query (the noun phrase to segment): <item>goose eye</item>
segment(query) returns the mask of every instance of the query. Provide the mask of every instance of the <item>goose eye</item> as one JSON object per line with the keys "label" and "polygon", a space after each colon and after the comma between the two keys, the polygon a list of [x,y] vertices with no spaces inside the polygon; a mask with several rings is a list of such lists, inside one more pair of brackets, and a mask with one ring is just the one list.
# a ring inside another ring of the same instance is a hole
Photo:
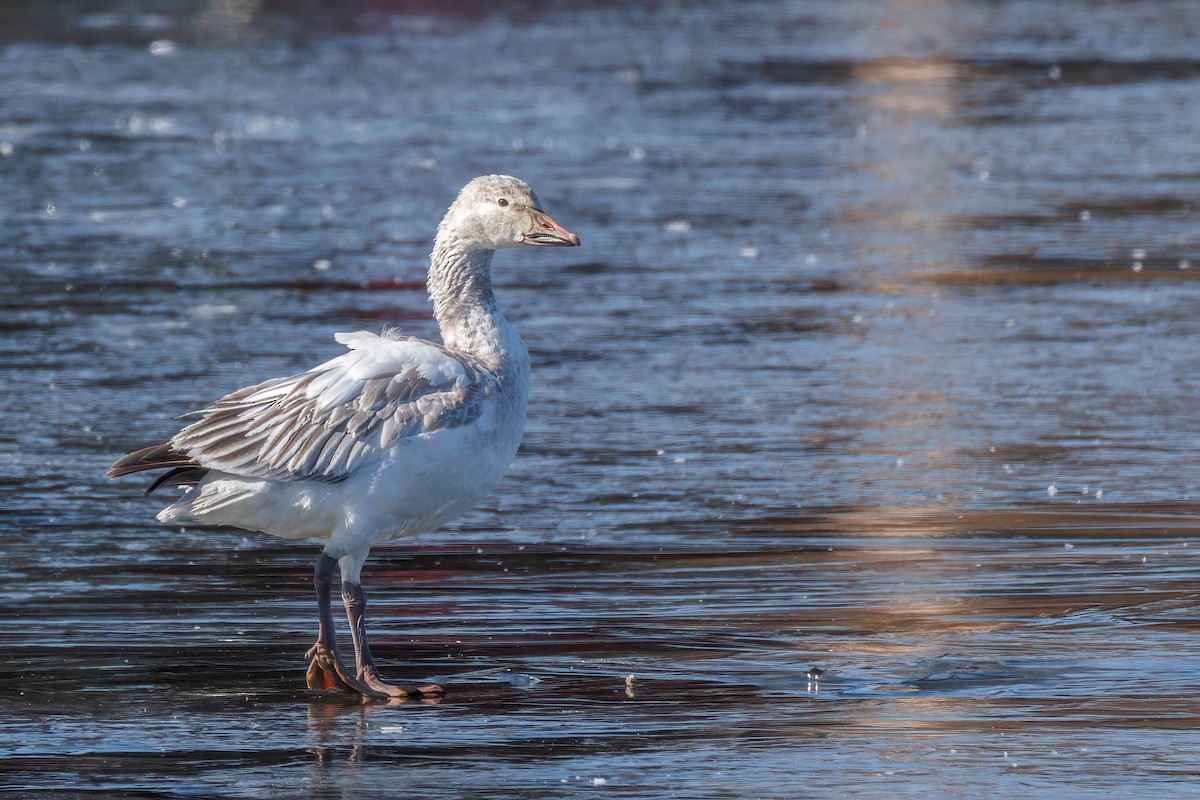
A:
{"label": "goose eye", "polygon": [[507,207],[509,204],[509,200],[501,198],[496,201],[500,207]]}

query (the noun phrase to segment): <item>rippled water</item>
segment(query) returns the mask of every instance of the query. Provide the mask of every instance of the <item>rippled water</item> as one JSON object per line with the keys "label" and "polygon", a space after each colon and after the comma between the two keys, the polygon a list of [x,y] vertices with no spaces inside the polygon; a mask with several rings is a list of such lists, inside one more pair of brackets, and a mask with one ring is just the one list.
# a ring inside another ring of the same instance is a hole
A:
{"label": "rippled water", "polygon": [[[0,6],[0,346],[3,585],[0,792],[17,796],[572,797],[997,797],[1190,796],[1200,792],[1197,482],[1200,233],[1198,6],[1190,2],[818,2],[601,4],[141,2]],[[365,570],[377,655],[391,675],[438,679],[452,692],[442,703],[368,704],[305,692],[303,655],[316,631],[310,579],[317,548],[239,532],[158,526],[138,481],[99,478],[115,456],[173,433],[179,416],[223,392],[336,355],[333,332],[388,325],[434,336],[421,281],[434,227],[459,186],[476,174],[500,171],[529,179],[553,216],[584,239],[581,250],[499,255],[500,300],[533,351],[536,381],[525,445],[500,493],[452,527],[376,551]]]}

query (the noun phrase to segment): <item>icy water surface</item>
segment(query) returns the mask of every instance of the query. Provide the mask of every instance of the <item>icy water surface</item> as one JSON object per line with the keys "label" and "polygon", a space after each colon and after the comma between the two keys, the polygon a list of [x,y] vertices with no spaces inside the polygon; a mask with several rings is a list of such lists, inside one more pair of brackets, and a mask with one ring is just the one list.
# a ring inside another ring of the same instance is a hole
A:
{"label": "icy water surface", "polygon": [[[0,5],[0,347],[3,582],[0,792],[17,797],[477,797],[482,798],[1167,797],[1200,795],[1200,539],[1196,524],[1200,314],[1199,6],[1192,2],[1070,2],[450,3],[75,2]],[[376,551],[365,570],[377,656],[391,676],[440,680],[451,692],[441,703],[367,704],[305,691],[303,654],[316,634],[310,568],[318,547],[239,532],[156,525],[143,481],[100,478],[115,456],[174,433],[178,416],[227,391],[335,356],[334,332],[390,326],[435,336],[421,282],[436,221],[466,179],[506,171],[531,181],[551,215],[583,238],[582,249],[502,253],[495,259],[501,303],[532,349],[536,381],[525,445],[498,494],[450,528]]]}

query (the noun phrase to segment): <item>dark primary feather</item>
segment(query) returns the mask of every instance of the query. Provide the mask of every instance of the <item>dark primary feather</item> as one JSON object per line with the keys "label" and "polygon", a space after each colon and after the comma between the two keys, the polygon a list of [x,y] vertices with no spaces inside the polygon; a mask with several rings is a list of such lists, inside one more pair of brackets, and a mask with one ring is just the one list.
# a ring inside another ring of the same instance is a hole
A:
{"label": "dark primary feather", "polygon": [[156,478],[144,492],[145,496],[149,496],[158,488],[163,485],[176,486],[192,486],[198,483],[208,474],[209,470],[199,467],[185,466],[174,468]]}
{"label": "dark primary feather", "polygon": [[168,442],[143,448],[118,459],[105,474],[105,477],[112,478],[148,470],[171,468],[167,472],[155,479],[144,494],[149,495],[162,485],[193,485],[201,480],[208,471],[187,456],[174,450]]}
{"label": "dark primary feather", "polygon": [[163,443],[143,448],[123,456],[114,463],[105,474],[105,478],[114,478],[142,471],[172,467],[199,467],[197,463],[186,455],[175,450],[170,443]]}

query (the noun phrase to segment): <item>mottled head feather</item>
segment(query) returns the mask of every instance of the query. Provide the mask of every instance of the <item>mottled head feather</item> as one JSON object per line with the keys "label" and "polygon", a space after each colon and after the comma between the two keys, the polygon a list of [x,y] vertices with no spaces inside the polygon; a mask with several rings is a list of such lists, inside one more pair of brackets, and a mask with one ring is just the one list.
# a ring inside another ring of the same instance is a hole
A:
{"label": "mottled head feather", "polygon": [[460,192],[439,226],[438,239],[444,241],[454,241],[468,249],[496,250],[520,246],[523,236],[531,227],[531,211],[542,211],[539,200],[528,184],[514,177],[503,175],[487,175],[473,179]]}

